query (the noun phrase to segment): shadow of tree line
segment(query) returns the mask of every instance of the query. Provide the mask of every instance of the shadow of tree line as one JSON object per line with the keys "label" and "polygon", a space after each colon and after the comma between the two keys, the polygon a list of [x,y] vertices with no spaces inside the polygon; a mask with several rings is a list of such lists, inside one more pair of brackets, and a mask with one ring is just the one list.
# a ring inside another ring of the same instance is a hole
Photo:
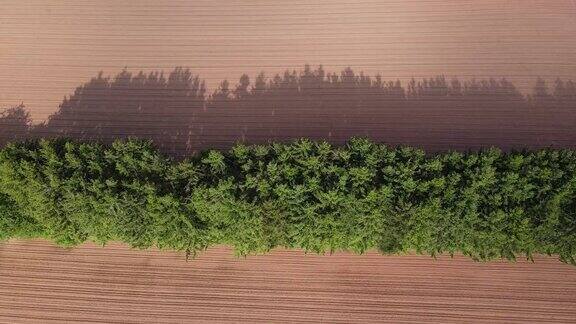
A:
{"label": "shadow of tree line", "polygon": [[525,96],[507,79],[460,80],[456,78],[448,80],[444,76],[412,81],[403,86],[399,80],[388,81],[379,76],[371,77],[347,68],[338,74],[325,72],[321,65],[314,70],[307,64],[301,71],[287,71],[269,78],[262,72],[253,81],[244,74],[234,86],[224,79],[213,93],[207,94],[205,83],[188,69],[176,68],[169,73],[156,72],[132,74],[125,69],[112,78],[99,75],[76,89],[74,93],[63,100],[58,110],[42,124],[32,125],[30,115],[23,105],[4,111],[0,116],[0,144],[29,137],[67,137],[108,142],[116,138],[135,137],[150,139],[163,151],[176,156],[207,148],[226,148],[237,142],[261,143],[273,140],[282,141],[303,137],[341,143],[353,136],[363,136],[394,145],[414,145],[433,151],[451,149],[463,150],[494,146],[505,149],[548,146],[573,147],[576,141],[576,87],[574,82],[557,79],[551,89],[542,78],[538,78],[531,93]]}

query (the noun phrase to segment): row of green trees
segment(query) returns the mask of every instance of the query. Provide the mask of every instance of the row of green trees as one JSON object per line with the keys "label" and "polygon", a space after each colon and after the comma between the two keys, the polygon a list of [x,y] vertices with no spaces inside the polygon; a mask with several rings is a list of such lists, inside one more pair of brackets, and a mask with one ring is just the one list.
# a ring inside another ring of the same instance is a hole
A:
{"label": "row of green trees", "polygon": [[138,248],[154,247],[183,251],[192,255],[214,244],[231,244],[239,255],[265,252],[276,247],[298,248],[320,253],[344,250],[360,253],[374,248],[386,254],[413,251],[432,255],[462,253],[476,260],[502,258],[513,259],[520,254],[529,258],[536,253],[555,254],[563,261],[575,264],[576,250],[576,150],[542,150],[504,153],[496,149],[464,153],[453,152],[427,155],[423,151],[408,147],[392,148],[363,139],[353,139],[344,146],[335,147],[325,142],[301,140],[287,144],[275,143],[251,146],[238,145],[228,151],[206,151],[178,162],[159,153],[148,141],[118,141],[110,145],[83,143],[60,139],[9,144],[0,151],[0,238],[41,237],[69,246],[89,240],[104,244],[109,241],[122,241]]}

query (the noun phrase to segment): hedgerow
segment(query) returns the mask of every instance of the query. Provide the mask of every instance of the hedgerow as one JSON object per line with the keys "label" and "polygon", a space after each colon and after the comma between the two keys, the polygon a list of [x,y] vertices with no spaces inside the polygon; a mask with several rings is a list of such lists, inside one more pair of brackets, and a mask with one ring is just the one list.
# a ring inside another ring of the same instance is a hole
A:
{"label": "hedgerow", "polygon": [[173,160],[161,154],[148,142],[135,140],[119,141],[109,145],[60,139],[12,143],[0,150],[0,239],[43,237],[66,246],[73,246],[88,240],[104,244],[109,241],[121,241],[138,248],[154,247],[183,251],[192,255],[214,244],[232,245],[239,255],[265,252],[275,247],[297,248],[319,253],[344,250],[361,253],[374,248],[386,254],[416,251],[432,255],[462,253],[476,260],[502,258],[513,259],[521,254],[531,258],[534,253],[557,254],[562,261],[574,264],[576,253],[576,151],[550,149],[504,153],[497,149],[463,153],[455,152],[431,154],[409,147],[392,148],[363,139],[353,139],[344,147],[334,147],[327,143],[302,140],[287,144],[276,143],[250,146],[238,145],[226,152],[205,151],[182,161]]}

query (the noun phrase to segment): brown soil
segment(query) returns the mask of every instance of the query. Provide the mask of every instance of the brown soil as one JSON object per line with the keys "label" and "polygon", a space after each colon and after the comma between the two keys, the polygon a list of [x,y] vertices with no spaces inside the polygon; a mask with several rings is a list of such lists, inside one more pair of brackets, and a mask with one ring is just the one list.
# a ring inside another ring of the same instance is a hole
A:
{"label": "brown soil", "polygon": [[553,257],[537,257],[534,263],[521,260],[517,263],[504,262],[476,263],[464,257],[432,259],[426,256],[382,256],[375,253],[359,256],[340,253],[330,256],[307,255],[297,251],[276,251],[267,255],[236,259],[228,248],[221,247],[210,249],[197,259],[187,262],[182,254],[154,251],[134,251],[116,243],[104,248],[89,244],[68,251],[42,241],[14,241],[0,246],[0,322],[13,323],[29,322],[60,323],[65,321],[118,323],[169,322],[312,322],[359,322],[495,323],[567,323],[576,321],[576,267],[560,263]]}
{"label": "brown soil", "polygon": [[124,67],[134,70],[170,69],[175,66],[189,67],[207,81],[208,88],[214,90],[222,79],[229,78],[233,86],[243,72],[253,77],[263,70],[270,76],[287,68],[300,68],[306,63],[323,64],[328,71],[339,71],[348,65],[371,76],[381,72],[385,80],[429,77],[439,74],[464,78],[507,77],[525,91],[532,87],[537,75],[547,79],[576,77],[576,25],[574,0],[404,0],[293,0],[289,1],[173,0],[141,0],[137,1],[95,0],[86,1],[64,0],[2,0],[0,15],[0,108],[24,102],[31,110],[35,121],[41,121],[56,110],[64,95],[69,95],[77,85],[87,81],[102,69],[106,74],[115,73]]}

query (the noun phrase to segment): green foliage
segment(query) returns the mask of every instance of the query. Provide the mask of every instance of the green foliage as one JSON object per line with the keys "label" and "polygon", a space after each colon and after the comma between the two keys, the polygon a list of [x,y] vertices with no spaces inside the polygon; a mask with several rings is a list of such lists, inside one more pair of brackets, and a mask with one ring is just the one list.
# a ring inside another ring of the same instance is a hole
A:
{"label": "green foliage", "polygon": [[421,150],[407,147],[391,148],[362,139],[352,139],[345,147],[332,147],[329,143],[301,140],[293,143],[250,146],[238,145],[228,152],[208,151],[181,161],[174,161],[158,153],[150,143],[136,140],[119,141],[109,146],[65,140],[47,140],[10,144],[0,151],[0,238],[43,237],[64,245],[75,245],[89,240],[104,244],[109,241],[122,241],[139,248],[157,247],[194,254],[214,244],[233,245],[239,255],[265,252],[279,246],[321,253],[345,250],[361,253],[375,248],[384,253],[401,253],[413,251],[432,255],[462,253],[476,260],[503,258],[514,260],[519,254],[531,258],[534,253],[555,254],[564,262],[576,263],[576,152],[572,150],[547,150],[504,153],[496,149],[464,153],[453,152],[427,155]]}

